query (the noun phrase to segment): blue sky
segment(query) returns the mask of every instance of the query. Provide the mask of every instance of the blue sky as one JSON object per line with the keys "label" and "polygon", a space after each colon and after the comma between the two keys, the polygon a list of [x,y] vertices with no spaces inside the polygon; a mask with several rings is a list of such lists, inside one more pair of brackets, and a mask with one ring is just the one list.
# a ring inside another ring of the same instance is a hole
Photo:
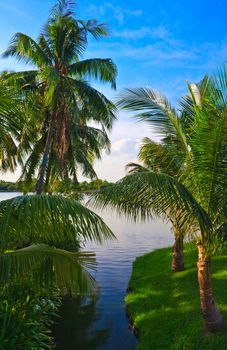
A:
{"label": "blue sky", "polygon": [[[186,81],[197,82],[207,73],[211,72],[219,65],[225,62],[227,58],[227,31],[226,27],[227,9],[226,0],[190,0],[176,0],[124,1],[116,0],[112,1],[84,0],[78,1],[76,16],[84,19],[95,18],[107,23],[110,31],[110,36],[99,42],[91,40],[86,55],[88,57],[111,57],[117,65],[119,71],[117,83],[118,88],[137,86],[149,86],[161,90],[175,105],[180,96],[186,92]],[[102,162],[95,166],[100,177],[114,180],[124,175],[124,165],[129,161],[135,160],[139,141],[145,136],[152,136],[152,130],[147,129],[146,125],[134,123],[126,114],[120,113],[119,120],[116,124],[111,136],[113,145],[111,156],[104,155]],[[0,51],[4,50],[12,35],[16,32],[20,31],[36,37],[47,17],[50,9],[55,1],[21,0],[12,0],[4,1],[0,0]],[[24,67],[12,60],[0,60],[0,69],[24,69]],[[116,95],[106,86],[97,86],[111,98]]]}

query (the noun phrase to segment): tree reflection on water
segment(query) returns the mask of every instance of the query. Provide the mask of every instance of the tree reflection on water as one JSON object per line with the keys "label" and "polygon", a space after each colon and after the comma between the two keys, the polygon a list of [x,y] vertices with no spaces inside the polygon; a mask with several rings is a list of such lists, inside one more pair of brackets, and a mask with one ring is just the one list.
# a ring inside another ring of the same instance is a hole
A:
{"label": "tree reflection on water", "polygon": [[53,329],[54,338],[57,345],[56,350],[92,350],[104,345],[108,338],[111,328],[110,321],[103,329],[103,323],[99,326],[100,313],[96,310],[97,295],[96,298],[87,298],[82,300],[79,298],[69,298],[71,297],[64,298],[60,313],[60,319],[57,319]]}

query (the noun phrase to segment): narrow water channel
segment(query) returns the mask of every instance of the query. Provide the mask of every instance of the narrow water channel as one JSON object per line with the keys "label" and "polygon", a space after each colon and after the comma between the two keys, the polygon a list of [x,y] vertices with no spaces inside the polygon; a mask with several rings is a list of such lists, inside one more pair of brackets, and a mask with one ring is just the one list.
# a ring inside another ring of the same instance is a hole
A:
{"label": "narrow water channel", "polygon": [[[110,210],[104,210],[101,215],[117,237],[117,241],[110,242],[102,246],[94,244],[87,244],[84,248],[84,250],[95,252],[98,265],[95,277],[99,286],[99,291],[96,297],[92,300],[80,300],[65,299],[61,312],[61,317],[55,327],[55,339],[57,343],[57,350],[134,350],[136,346],[137,340],[129,328],[125,310],[124,301],[129,278],[131,273],[132,264],[136,257],[155,249],[171,245],[173,241],[173,238],[169,226],[159,221],[154,221],[144,224],[136,224],[123,218],[118,216]],[[21,193],[0,193],[0,200],[11,198]]]}
{"label": "narrow water channel", "polygon": [[169,226],[159,221],[142,224],[136,224],[118,216],[110,210],[105,210],[101,215],[117,237],[117,241],[106,244],[102,246],[94,244],[87,244],[84,250],[95,251],[98,265],[96,276],[95,276],[99,286],[99,292],[95,300],[91,301],[87,300],[81,302],[69,299],[65,300],[62,310],[62,317],[55,329],[57,345],[57,350],[134,350],[136,346],[137,340],[129,328],[128,320],[125,312],[124,299],[132,267],[132,264],[136,257],[155,249],[171,245],[173,240]]}

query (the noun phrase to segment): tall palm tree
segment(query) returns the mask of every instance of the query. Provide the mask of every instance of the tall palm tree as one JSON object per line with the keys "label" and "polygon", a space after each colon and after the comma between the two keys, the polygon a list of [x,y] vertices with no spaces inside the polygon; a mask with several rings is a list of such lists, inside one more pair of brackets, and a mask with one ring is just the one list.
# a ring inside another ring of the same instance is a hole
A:
{"label": "tall palm tree", "polygon": [[[81,60],[87,45],[87,38],[89,33],[97,39],[107,33],[104,25],[92,19],[86,22],[73,18],[73,1],[61,0],[54,8],[42,32],[36,41],[22,33],[15,34],[8,49],[4,52],[4,57],[14,57],[33,67],[27,71],[4,74],[6,88],[17,91],[19,110],[24,111],[24,126],[12,141],[19,140],[18,162],[22,162],[26,155],[30,156],[25,166],[33,173],[37,163],[40,167],[37,189],[37,195],[20,196],[0,203],[0,229],[1,233],[0,246],[1,281],[5,282],[10,276],[29,275],[39,284],[50,284],[54,281],[63,293],[89,292],[95,283],[89,271],[94,265],[94,254],[67,251],[56,247],[64,245],[64,242],[75,244],[77,240],[95,240],[101,243],[107,239],[114,239],[113,235],[102,219],[77,202],[63,197],[42,195],[44,179],[48,185],[49,172],[72,172],[76,170],[75,165],[84,155],[83,165],[92,161],[92,157],[100,155],[100,149],[110,144],[106,133],[112,126],[115,116],[115,107],[103,94],[91,87],[85,78],[94,78],[104,82],[108,82],[115,88],[116,67],[110,59],[89,59]],[[96,132],[87,125],[92,120],[100,124],[103,129]],[[76,153],[74,147],[81,147]],[[95,136],[97,143],[92,146]],[[41,158],[35,160],[37,154]],[[57,159],[58,167],[54,166]],[[6,138],[3,146],[7,145]]]}
{"label": "tall palm tree", "polygon": [[12,39],[10,45],[2,57],[14,57],[36,68],[28,71],[11,73],[9,78],[18,81],[25,80],[30,86],[34,93],[41,95],[42,108],[39,112],[46,124],[45,128],[46,132],[45,146],[41,162],[37,187],[37,195],[42,193],[46,170],[51,151],[54,151],[61,169],[64,169],[70,147],[70,131],[74,120],[81,121],[80,111],[89,106],[88,120],[98,122],[106,130],[111,129],[115,116],[115,107],[102,93],[92,87],[85,79],[90,78],[110,83],[113,89],[116,85],[115,81],[117,70],[111,59],[101,59],[97,58],[81,60],[87,45],[88,33],[97,39],[102,36],[106,36],[107,32],[104,24],[100,24],[95,20],[83,21],[75,18],[73,12],[74,2],[67,0],[59,0],[57,4],[53,9],[50,16],[39,37],[35,40],[23,33],[16,33]]}
{"label": "tall palm tree", "polygon": [[177,113],[164,97],[150,89],[142,89],[126,90],[120,102],[121,107],[138,112],[137,119],[148,121],[154,127],[159,135],[164,136],[168,135],[169,149],[177,143],[180,153],[185,160],[181,166],[185,168],[179,180],[157,172],[140,172],[127,176],[111,187],[102,189],[96,196],[95,201],[102,206],[109,204],[132,217],[144,219],[152,213],[163,216],[167,212],[169,217],[174,217],[175,213],[179,213],[178,223],[184,232],[188,226],[193,229],[197,244],[198,252],[198,279],[200,290],[201,308],[207,329],[211,331],[223,329],[223,320],[218,310],[214,299],[211,281],[211,258],[220,248],[222,241],[223,228],[226,222],[227,172],[227,115],[226,111],[227,101],[227,76],[225,66],[213,76],[205,78],[201,84],[188,85],[189,95],[183,99],[181,104],[184,110],[182,118],[176,118]]}

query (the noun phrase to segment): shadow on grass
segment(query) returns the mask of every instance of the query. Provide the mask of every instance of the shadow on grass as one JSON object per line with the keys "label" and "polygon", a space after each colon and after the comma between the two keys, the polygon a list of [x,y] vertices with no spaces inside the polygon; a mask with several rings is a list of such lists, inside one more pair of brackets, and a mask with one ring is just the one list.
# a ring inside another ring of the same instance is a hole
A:
{"label": "shadow on grass", "polygon": [[[126,298],[127,309],[139,332],[140,341],[137,350],[157,350],[161,349],[182,350],[198,350],[202,349],[217,350],[227,350],[227,332],[206,337],[203,334],[203,322],[200,310],[199,294],[196,263],[197,259],[197,251],[186,244],[185,255],[185,262],[186,270],[179,273],[172,273],[170,269],[172,256],[170,248],[161,249],[138,258],[135,262],[133,268],[133,273],[129,285],[132,293],[128,294]],[[213,287],[217,303],[227,324],[227,250],[225,250],[222,256],[214,258],[212,267],[213,275]]]}

